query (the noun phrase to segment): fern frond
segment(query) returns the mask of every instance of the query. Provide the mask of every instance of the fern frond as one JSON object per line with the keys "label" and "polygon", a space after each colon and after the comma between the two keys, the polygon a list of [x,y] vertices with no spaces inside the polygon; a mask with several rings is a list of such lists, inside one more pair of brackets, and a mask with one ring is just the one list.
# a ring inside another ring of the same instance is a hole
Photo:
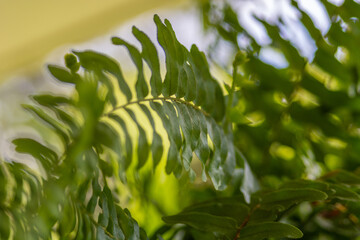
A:
{"label": "fern frond", "polygon": [[[39,182],[32,184],[37,188],[43,189],[38,198],[39,203],[33,210],[37,212],[31,217],[32,227],[23,231],[47,239],[54,231],[70,239],[146,239],[146,235],[127,210],[121,209],[117,204],[116,196],[108,186],[109,179],[119,178],[126,183],[126,171],[133,162],[137,162],[136,170],[142,168],[152,155],[154,169],[167,151],[166,170],[168,174],[174,173],[178,178],[189,171],[192,176],[191,162],[196,154],[202,165],[202,179],[205,181],[209,175],[216,189],[225,189],[232,176],[237,160],[231,136],[223,131],[222,124],[225,108],[225,97],[219,84],[212,76],[204,54],[194,45],[189,51],[179,42],[169,21],[162,22],[156,14],[154,18],[158,33],[158,40],[165,53],[166,74],[162,82],[158,54],[155,46],[145,34],[134,27],[133,34],[143,47],[140,51],[133,45],[119,38],[113,38],[112,43],[126,47],[137,70],[136,84],[132,87],[122,74],[120,66],[115,59],[93,51],[75,51],[65,56],[67,69],[49,64],[49,71],[58,81],[74,85],[75,92],[72,97],[45,95],[33,96],[33,100],[42,107],[27,105],[23,106],[49,126],[62,141],[65,151],[61,154],[47,146],[30,139],[15,139],[14,143],[18,152],[28,154],[37,160],[46,173],[42,178],[42,186]],[[170,143],[167,150],[154,119],[155,115],[160,118]],[[133,134],[129,131],[127,121],[133,121],[138,131],[138,138],[135,145]],[[132,107],[142,112],[151,125],[145,127]],[[144,71],[144,61],[151,70],[151,76],[148,84]],[[120,92],[126,97],[125,103],[118,96]],[[146,130],[150,126],[153,136],[148,136]],[[136,100],[131,92],[134,87],[136,94]]]}
{"label": "fern frond", "polygon": [[[154,19],[158,32],[158,40],[165,53],[166,72],[164,82],[161,81],[160,66],[157,52],[155,46],[145,34],[134,27],[133,34],[139,41],[142,47],[141,51],[131,44],[119,38],[112,38],[112,42],[116,45],[124,46],[129,52],[130,56],[136,67],[138,74],[135,86],[137,100],[132,100],[131,88],[121,73],[120,67],[115,60],[102,54],[91,51],[74,52],[85,72],[97,75],[99,82],[107,88],[107,98],[111,101],[112,109],[101,114],[100,122],[104,122],[108,118],[118,122],[124,133],[126,139],[123,154],[126,163],[122,163],[120,171],[125,171],[132,162],[133,152],[133,144],[122,115],[128,114],[137,127],[139,135],[137,150],[139,160],[137,168],[141,168],[147,161],[151,149],[155,167],[158,163],[162,155],[162,139],[155,129],[153,129],[153,143],[149,145],[149,139],[134,113],[128,107],[136,104],[149,120],[151,127],[155,127],[151,114],[156,113],[160,118],[167,133],[170,144],[168,152],[166,170],[168,174],[173,173],[177,176],[190,169],[190,165],[194,152],[203,164],[203,179],[206,179],[205,168],[209,172],[212,180],[216,182],[214,187],[224,189],[236,165],[234,147],[226,148],[232,142],[228,140],[220,125],[225,112],[224,95],[219,84],[210,74],[209,67],[204,54],[194,45],[189,52],[177,39],[169,21],[162,22],[156,14]],[[126,96],[127,102],[114,107],[116,90],[106,78],[107,74],[111,74],[117,79],[120,90]],[[145,78],[143,60],[147,63],[152,73],[150,80],[150,92]],[[215,147],[211,147],[208,136],[212,142],[216,142]],[[209,160],[210,152],[214,156]],[[224,164],[228,164],[227,168]]]}

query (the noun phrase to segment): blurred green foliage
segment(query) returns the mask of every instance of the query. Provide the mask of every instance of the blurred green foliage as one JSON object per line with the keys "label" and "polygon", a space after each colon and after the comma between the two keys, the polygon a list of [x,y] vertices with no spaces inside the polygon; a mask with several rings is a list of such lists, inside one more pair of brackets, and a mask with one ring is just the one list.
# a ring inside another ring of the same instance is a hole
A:
{"label": "blurred green foliage", "polygon": [[[316,239],[356,239],[360,234],[360,172],[358,156],[360,144],[359,126],[359,82],[360,54],[357,47],[360,31],[360,4],[350,0],[345,0],[342,6],[336,6],[326,1],[321,1],[332,22],[329,30],[324,37],[306,13],[292,0],[292,6],[299,14],[299,21],[317,45],[315,56],[311,61],[300,54],[296,46],[280,32],[284,23],[281,18],[271,23],[256,16],[257,21],[264,27],[272,43],[263,47],[240,23],[233,2],[201,1],[204,25],[209,34],[217,36],[209,51],[219,48],[221,44],[229,44],[234,51],[228,56],[230,65],[212,54],[208,57],[194,45],[189,50],[178,41],[170,22],[154,16],[158,41],[165,53],[164,75],[156,47],[146,34],[133,26],[133,34],[141,46],[141,50],[124,40],[114,36],[112,42],[127,49],[137,71],[136,82],[132,87],[115,59],[94,51],[75,51],[65,56],[65,67],[49,65],[48,69],[57,81],[72,86],[73,92],[68,96],[45,94],[33,96],[34,105],[24,105],[25,109],[35,116],[57,136],[56,141],[38,140],[23,137],[12,140],[17,152],[30,155],[38,164],[39,172],[9,159],[2,160],[0,167],[0,239],[195,239]],[[284,56],[289,66],[280,68],[263,61],[259,55],[264,47],[275,49]],[[212,74],[212,67],[220,69],[231,79],[230,84],[216,80]],[[238,43],[239,38],[247,38],[247,46]]]}

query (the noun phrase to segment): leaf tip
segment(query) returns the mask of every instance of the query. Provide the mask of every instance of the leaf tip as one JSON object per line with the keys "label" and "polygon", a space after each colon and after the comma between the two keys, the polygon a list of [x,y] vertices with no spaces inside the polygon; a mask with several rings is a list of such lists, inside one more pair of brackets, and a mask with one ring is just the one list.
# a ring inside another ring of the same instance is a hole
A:
{"label": "leaf tip", "polygon": [[118,37],[113,37],[111,38],[112,44],[117,45],[121,45],[122,40]]}
{"label": "leaf tip", "polygon": [[153,18],[155,23],[161,23],[161,20],[159,16],[157,15],[159,14],[155,14]]}
{"label": "leaf tip", "polygon": [[132,27],[132,31],[133,35],[135,33],[141,32],[140,31],[134,24]]}

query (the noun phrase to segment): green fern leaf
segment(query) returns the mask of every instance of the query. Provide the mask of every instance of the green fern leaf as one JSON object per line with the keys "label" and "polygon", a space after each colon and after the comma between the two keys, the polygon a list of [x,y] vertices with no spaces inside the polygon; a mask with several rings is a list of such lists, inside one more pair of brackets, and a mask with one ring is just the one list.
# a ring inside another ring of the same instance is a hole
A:
{"label": "green fern leaf", "polygon": [[141,44],[142,46],[142,52],[141,54],[144,59],[148,65],[152,73],[150,80],[151,91],[152,97],[156,97],[160,95],[162,90],[162,81],[161,77],[159,60],[158,55],[156,48],[152,42],[146,34],[135,27],[133,27],[132,31],[134,35]]}
{"label": "green fern leaf", "polygon": [[[121,90],[125,95],[128,101],[132,100],[132,95],[131,91],[122,74],[121,70],[119,66],[114,59],[109,58],[109,57],[99,53],[93,51],[75,52],[74,50],[74,54],[79,58],[81,66],[90,71],[100,72],[107,72],[112,74],[117,78],[119,86]],[[113,89],[108,89],[111,90]]]}
{"label": "green fern leaf", "polygon": [[113,44],[118,45],[122,45],[126,47],[130,54],[132,60],[137,68],[138,74],[137,81],[135,87],[138,99],[142,99],[146,97],[147,96],[149,92],[147,84],[145,80],[143,69],[143,65],[142,58],[141,54],[138,49],[134,46],[119,38],[114,37],[112,40]]}

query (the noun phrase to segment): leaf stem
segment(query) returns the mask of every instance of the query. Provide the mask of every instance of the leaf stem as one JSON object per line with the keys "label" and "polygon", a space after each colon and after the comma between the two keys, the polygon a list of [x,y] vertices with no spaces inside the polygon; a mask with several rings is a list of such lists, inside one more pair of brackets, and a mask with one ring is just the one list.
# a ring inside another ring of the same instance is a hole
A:
{"label": "leaf stem", "polygon": [[253,213],[259,208],[260,208],[261,205],[260,204],[256,204],[258,205],[254,206],[248,214],[247,216],[242,223],[237,229],[236,236],[235,234],[234,240],[236,240],[240,238],[240,231],[246,226],[250,219]]}
{"label": "leaf stem", "polygon": [[109,115],[117,110],[126,108],[128,106],[134,104],[139,104],[143,102],[153,102],[158,100],[161,101],[171,101],[180,103],[191,107],[201,112],[206,116],[210,116],[210,114],[206,112],[199,107],[191,103],[179,98],[171,97],[154,97],[156,98],[139,99],[139,100],[127,102],[127,103],[113,108],[112,110],[107,113],[106,113],[102,116],[109,116]]}

